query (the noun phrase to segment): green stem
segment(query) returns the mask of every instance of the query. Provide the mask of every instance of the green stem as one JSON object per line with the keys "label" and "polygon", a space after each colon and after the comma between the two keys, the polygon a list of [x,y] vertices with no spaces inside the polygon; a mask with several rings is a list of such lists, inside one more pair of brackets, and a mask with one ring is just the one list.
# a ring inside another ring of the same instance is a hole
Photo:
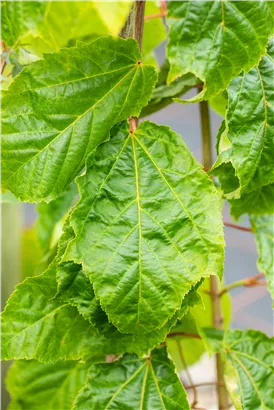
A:
{"label": "green stem", "polygon": [[[204,167],[206,171],[210,169],[213,163],[211,144],[210,119],[208,103],[205,101],[199,102],[202,137],[203,163]],[[217,277],[212,275],[210,278],[210,294],[212,302],[212,315],[213,323],[214,327],[218,329],[223,328],[223,321],[221,303],[219,296],[219,282]],[[227,392],[224,386],[224,364],[222,361],[220,354],[216,353],[216,358],[217,386],[218,406],[219,410],[227,410],[229,407],[228,397]]]}

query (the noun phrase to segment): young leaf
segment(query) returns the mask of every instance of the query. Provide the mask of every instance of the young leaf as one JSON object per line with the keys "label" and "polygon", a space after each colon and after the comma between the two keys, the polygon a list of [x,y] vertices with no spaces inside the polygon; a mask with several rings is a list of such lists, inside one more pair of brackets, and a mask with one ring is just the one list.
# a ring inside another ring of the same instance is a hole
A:
{"label": "young leaf", "polygon": [[153,89],[156,77],[155,68],[141,65],[138,45],[135,40],[108,37],[99,39],[90,44],[63,50],[59,53],[45,55],[45,60],[41,60],[27,66],[11,84],[2,100],[3,113],[2,118],[2,184],[22,200],[32,202],[44,200],[49,201],[60,195],[66,187],[83,167],[86,157],[93,148],[108,138],[111,127],[131,115],[138,116],[143,106],[147,104]]}
{"label": "young leaf", "polygon": [[263,186],[274,182],[273,160],[274,142],[274,122],[272,82],[274,67],[274,40],[272,40],[269,45],[267,54],[261,59],[260,64],[247,73],[243,73],[232,81],[228,88],[228,106],[226,116],[226,135],[232,145],[230,149],[229,158],[235,170],[236,176],[239,180],[241,192],[255,190]]}
{"label": "young leaf", "polygon": [[86,174],[78,179],[81,198],[71,217],[71,224],[77,237],[69,243],[64,260],[72,260],[83,265],[85,273],[90,277],[96,295],[112,323],[123,333],[145,333],[161,327],[180,308],[183,296],[203,277],[213,274],[221,274],[223,265],[223,236],[219,200],[217,193],[211,181],[193,157],[179,136],[167,127],[159,126],[149,122],[143,122],[134,133],[129,133],[127,123],[115,128],[110,142],[102,145],[89,157]]}
{"label": "young leaf", "polygon": [[154,410],[177,410],[181,409],[186,410],[190,409],[184,389],[178,377],[175,373],[175,369],[173,364],[167,356],[166,350],[163,348],[158,350],[154,350],[150,356],[141,359],[132,355],[126,355],[118,361],[110,364],[105,364],[92,366],[88,375],[85,388],[81,391],[75,400],[73,409],[78,410],[90,409],[91,410],[102,410],[127,409]]}
{"label": "young leaf", "polygon": [[230,360],[237,373],[240,394],[243,407],[244,410],[252,410],[257,409],[272,410],[274,398],[273,393],[274,370],[273,365],[274,359],[273,338],[269,339],[266,335],[258,331],[252,330],[233,330],[227,332],[224,341],[224,347],[226,354],[226,358]]}
{"label": "young leaf", "polygon": [[36,209],[38,213],[38,218],[36,222],[36,228],[39,241],[40,245],[44,252],[47,252],[52,245],[54,245],[54,231],[58,223],[62,225],[61,221],[72,205],[75,199],[78,192],[76,184],[72,182],[63,193],[60,197],[48,203],[43,202],[37,205]]}
{"label": "young leaf", "polygon": [[273,229],[274,225],[274,215],[268,215],[266,216],[251,216],[250,219],[252,226],[252,228],[255,233],[256,240],[259,257],[257,264],[259,270],[265,273],[268,283],[268,288],[271,295],[274,300],[274,279],[273,275],[274,259],[274,233]]}
{"label": "young leaf", "polygon": [[256,64],[265,52],[268,40],[272,30],[272,18],[269,8],[265,2],[259,1],[243,1],[239,2],[231,1],[171,1],[168,5],[168,14],[167,23],[170,29],[169,40],[167,48],[168,57],[171,65],[169,77],[169,82],[173,81],[178,77],[190,72],[204,82],[203,92],[188,101],[193,102],[211,98],[227,87],[231,80],[239,74],[243,68],[246,73]]}
{"label": "young leaf", "polygon": [[[9,407],[9,410],[21,408],[19,410],[43,410],[47,409],[62,410],[70,410],[74,400],[80,389],[83,387],[90,364],[88,363],[81,363],[74,361],[60,361],[54,364],[45,364],[34,361],[16,361],[9,370],[6,381],[7,389],[11,395],[12,401]],[[16,406],[19,402],[19,407]]]}

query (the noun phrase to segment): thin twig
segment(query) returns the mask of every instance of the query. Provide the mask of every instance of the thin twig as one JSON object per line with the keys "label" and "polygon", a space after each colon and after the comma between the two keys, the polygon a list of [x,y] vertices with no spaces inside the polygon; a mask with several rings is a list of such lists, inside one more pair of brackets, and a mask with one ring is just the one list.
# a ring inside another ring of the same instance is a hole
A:
{"label": "thin twig", "polygon": [[157,13],[145,16],[144,19],[146,21],[151,19],[158,18],[162,17],[162,18],[166,17],[167,13],[166,11],[162,11],[159,13]]}
{"label": "thin twig", "polygon": [[207,386],[223,386],[224,384],[220,382],[201,382],[203,383],[191,384],[183,387],[187,390],[189,389],[193,389],[193,387],[197,388]]}
{"label": "thin twig", "polygon": [[267,285],[267,282],[258,280],[264,277],[264,273],[260,273],[252,277],[246,278],[245,279],[234,282],[229,285],[228,285],[222,289],[219,293],[219,297],[220,297],[227,292],[234,288],[242,286],[246,287],[263,286]]}
{"label": "thin twig", "polygon": [[243,227],[232,223],[226,222],[224,222],[224,224],[226,227],[230,227],[233,228],[247,232],[253,232],[251,228]]}
{"label": "thin twig", "polygon": [[168,338],[179,336],[184,336],[191,337],[197,339],[201,339],[201,336],[200,335],[186,332],[172,332],[167,335]]}
{"label": "thin twig", "polygon": [[177,340],[176,342],[180,358],[182,363],[184,367],[184,370],[187,376],[188,380],[193,391],[193,401],[191,405],[192,409],[198,402],[198,400],[197,391],[193,382],[193,380],[191,374],[189,370],[184,356],[182,347],[179,341]]}

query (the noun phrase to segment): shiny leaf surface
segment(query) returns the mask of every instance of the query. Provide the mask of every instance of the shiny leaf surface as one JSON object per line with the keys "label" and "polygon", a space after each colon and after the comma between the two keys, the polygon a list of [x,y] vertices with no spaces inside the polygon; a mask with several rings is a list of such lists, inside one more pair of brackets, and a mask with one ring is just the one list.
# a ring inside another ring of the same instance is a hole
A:
{"label": "shiny leaf surface", "polygon": [[2,117],[2,184],[22,200],[32,202],[44,200],[49,201],[60,195],[66,187],[83,167],[86,157],[94,147],[107,139],[112,126],[131,115],[138,116],[142,107],[147,104],[153,89],[156,74],[154,68],[140,64],[140,54],[137,42],[131,39],[126,40],[119,38],[108,37],[99,39],[90,44],[63,50],[58,53],[45,55],[45,59],[28,65],[11,84],[2,101],[3,112]]}
{"label": "shiny leaf surface", "polygon": [[272,30],[272,19],[269,7],[265,2],[257,1],[250,2],[246,1],[237,2],[233,1],[171,1],[168,5],[168,12],[167,23],[170,29],[168,47],[167,45],[168,56],[171,66],[169,81],[173,81],[178,77],[190,72],[204,82],[204,89],[197,97],[193,97],[190,101],[193,102],[210,98],[226,88],[232,79],[238,75],[243,69],[246,73],[257,63],[266,50],[267,42]]}
{"label": "shiny leaf surface", "polygon": [[52,410],[71,410],[74,399],[84,384],[90,364],[86,363],[81,363],[74,361],[61,361],[54,364],[45,364],[34,361],[18,361],[13,363],[10,369],[6,380],[7,388],[11,395],[12,401],[9,407],[9,410],[43,410],[47,409]]}
{"label": "shiny leaf surface", "polygon": [[184,389],[178,377],[175,373],[175,369],[173,364],[167,357],[166,350],[163,348],[152,352],[151,357],[146,357],[141,359],[132,355],[126,355],[118,361],[110,364],[92,366],[88,375],[85,388],[78,395],[74,403],[74,410],[84,410],[88,409],[93,410],[135,409],[146,410],[189,410],[189,406]]}
{"label": "shiny leaf surface", "polygon": [[137,333],[148,332],[161,327],[175,312],[181,305],[183,296],[203,277],[213,274],[222,274],[223,261],[223,236],[218,195],[211,181],[193,157],[179,136],[166,127],[144,121],[133,134],[129,133],[127,124],[117,128],[109,143],[101,145],[89,158],[86,174],[78,179],[81,197],[71,217],[71,224],[77,237],[71,241],[64,259],[82,263],[85,272],[91,279],[95,293],[111,322],[123,333]]}

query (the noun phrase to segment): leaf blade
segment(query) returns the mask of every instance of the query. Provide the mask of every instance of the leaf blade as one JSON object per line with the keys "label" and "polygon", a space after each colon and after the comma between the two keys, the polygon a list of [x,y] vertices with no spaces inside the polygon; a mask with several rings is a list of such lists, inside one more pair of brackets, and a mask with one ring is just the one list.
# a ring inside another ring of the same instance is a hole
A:
{"label": "leaf blade", "polygon": [[243,68],[247,72],[259,61],[260,56],[264,54],[268,39],[272,29],[272,19],[268,5],[256,1],[251,4],[245,2],[237,3],[230,1],[222,2],[190,1],[182,3],[173,1],[168,4],[168,15],[167,20],[170,30],[170,39],[168,45],[168,55],[171,65],[171,70],[169,76],[169,82],[184,74],[191,72],[205,82],[204,90],[196,97],[192,98],[187,102],[193,102],[211,98],[225,89],[233,77],[237,76]]}
{"label": "leaf blade", "polygon": [[[159,349],[152,352],[151,358],[139,359],[135,356],[129,355],[125,356],[117,362],[105,365],[94,366],[90,371],[85,388],[79,394],[75,401],[73,408],[81,410],[86,408],[95,409],[97,408],[110,410],[118,407],[121,408],[128,407],[130,402],[130,407],[139,408],[143,410],[164,409],[162,410],[189,409],[189,405],[186,398],[186,394],[175,372],[174,366],[168,358],[165,349]],[[166,377],[168,377],[169,385],[166,384]],[[100,394],[103,387],[104,395]]]}
{"label": "leaf blade", "polygon": [[[63,49],[60,53],[45,55],[45,60],[41,60],[26,67],[10,86],[2,102],[4,110],[2,117],[3,130],[2,145],[2,183],[23,200],[31,202],[44,200],[49,201],[60,195],[67,185],[83,167],[86,156],[99,144],[108,138],[109,131],[112,126],[131,115],[138,116],[141,109],[148,101],[154,85],[156,72],[153,67],[147,66],[143,67],[140,62],[140,54],[136,40],[107,37],[99,39],[90,44],[68,49]],[[137,90],[139,99],[135,99]],[[42,76],[43,71],[48,73]],[[57,97],[61,94],[63,98]]]}
{"label": "leaf blade", "polygon": [[[181,305],[182,298],[201,278],[214,272],[220,274],[222,270],[223,247],[222,228],[217,194],[210,180],[189,152],[179,137],[168,129],[145,121],[131,137],[125,125],[115,131],[111,143],[102,145],[91,157],[86,175],[78,179],[80,190],[82,196],[71,218],[71,223],[76,235],[74,240],[69,243],[67,251],[63,260],[72,260],[83,264],[84,270],[91,279],[95,292],[111,321],[123,333],[137,333],[148,332],[161,327]],[[194,193],[193,180],[200,184],[202,194]],[[210,228],[198,210],[199,206],[211,221]],[[162,314],[155,317],[156,306]],[[120,175],[123,175],[123,185],[119,184]],[[167,152],[167,157],[163,156],[159,152]],[[104,206],[109,211],[104,213]],[[171,211],[171,218],[166,217]],[[214,206],[214,219],[212,211]]]}

